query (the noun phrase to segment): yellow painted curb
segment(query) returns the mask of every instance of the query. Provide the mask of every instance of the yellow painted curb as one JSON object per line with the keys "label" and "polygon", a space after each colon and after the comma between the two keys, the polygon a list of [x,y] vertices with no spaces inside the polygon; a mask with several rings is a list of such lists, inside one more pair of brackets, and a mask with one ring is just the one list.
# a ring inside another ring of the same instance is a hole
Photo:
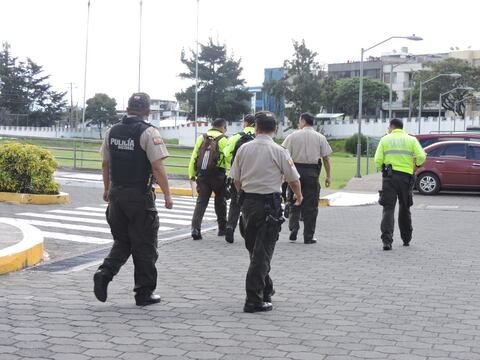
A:
{"label": "yellow painted curb", "polygon": [[36,204],[40,205],[53,204],[64,204],[69,202],[69,194],[62,192],[56,195],[34,194],[13,193],[5,192],[0,192],[0,202],[12,202],[22,204]]}
{"label": "yellow painted curb", "polygon": [[[170,188],[170,192],[172,195],[185,196],[192,196],[192,189],[188,188],[183,188],[172,187]],[[162,192],[161,188],[158,187],[154,189],[156,193],[162,193]]]}
{"label": "yellow painted curb", "polygon": [[330,199],[321,198],[319,201],[319,207],[325,207],[330,205],[329,200]]}
{"label": "yellow painted curb", "polygon": [[0,274],[3,274],[23,269],[34,265],[43,260],[44,246],[42,233],[39,229],[21,221],[21,220],[9,218],[0,218],[0,222],[20,228],[23,234],[23,239],[18,243],[4,249],[0,249]]}

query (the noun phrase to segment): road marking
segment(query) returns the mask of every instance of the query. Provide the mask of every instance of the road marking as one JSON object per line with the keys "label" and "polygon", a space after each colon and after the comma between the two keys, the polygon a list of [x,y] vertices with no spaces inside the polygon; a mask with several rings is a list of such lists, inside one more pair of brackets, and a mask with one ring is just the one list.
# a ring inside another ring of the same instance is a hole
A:
{"label": "road marking", "polygon": [[105,217],[105,215],[104,213],[96,212],[78,211],[72,210],[51,210],[47,212],[50,213],[54,213],[72,215],[92,216],[101,217]]}
{"label": "road marking", "polygon": [[428,205],[427,204],[426,209],[438,210],[442,210],[457,209],[459,208],[459,206],[441,205]]}
{"label": "road marking", "polygon": [[62,220],[78,222],[89,223],[107,225],[107,221],[102,219],[102,220],[98,219],[82,218],[78,217],[66,216],[47,214],[35,213],[31,213],[25,212],[27,213],[19,213],[15,215],[34,217],[47,219],[58,220]]}
{"label": "road marking", "polygon": [[[36,220],[24,219],[24,221],[32,225],[47,227],[61,228],[73,230],[79,230],[95,232],[106,233],[110,233],[110,229],[108,228],[95,227],[91,226],[81,225],[69,224],[65,224],[58,222],[53,222]],[[160,226],[158,231],[166,231],[173,230],[173,228]]]}
{"label": "road marking", "polygon": [[[65,210],[51,210],[47,213],[52,213],[72,215],[92,216],[95,217],[105,217],[105,214],[102,212],[89,212],[85,211]],[[186,215],[174,213],[167,212],[163,211],[159,211],[159,217],[162,218],[167,217],[167,218],[190,219],[192,218],[192,215]],[[204,216],[204,219],[208,221],[212,221],[217,220],[215,219],[217,218],[213,217]]]}
{"label": "road marking", "polygon": [[95,237],[85,236],[81,235],[77,235],[62,233],[43,231],[42,232],[45,238],[70,241],[74,242],[78,242],[96,244],[107,244],[112,242],[112,240],[111,239],[107,239]]}
{"label": "road marking", "polygon": [[191,221],[189,220],[179,220],[175,219],[163,218],[160,217],[160,220],[159,220],[161,224],[163,223],[179,225],[190,225],[191,223]]}
{"label": "road marking", "polygon": [[79,230],[95,232],[106,233],[110,233],[110,229],[106,227],[97,227],[84,225],[66,224],[58,222],[37,220],[25,219],[24,221],[32,225],[40,226],[45,227],[50,227],[67,229],[72,230]]}

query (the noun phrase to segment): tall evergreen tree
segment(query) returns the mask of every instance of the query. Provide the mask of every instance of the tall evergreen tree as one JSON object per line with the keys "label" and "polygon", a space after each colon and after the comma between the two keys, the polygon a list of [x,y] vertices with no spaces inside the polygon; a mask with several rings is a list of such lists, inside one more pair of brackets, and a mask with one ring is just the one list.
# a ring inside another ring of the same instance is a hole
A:
{"label": "tall evergreen tree", "polygon": [[[251,94],[243,88],[245,80],[240,77],[243,69],[240,64],[241,60],[236,60],[231,56],[227,55],[226,45],[215,44],[210,37],[208,44],[200,44],[200,49],[198,57],[198,115],[212,120],[219,117],[232,121],[240,119],[242,115],[250,111],[250,102]],[[181,78],[195,80],[195,54],[192,50],[190,58],[186,56],[185,50],[181,52],[181,62],[187,67],[187,71],[179,75]],[[194,113],[195,101],[195,86],[194,84],[176,94],[176,97],[179,102],[185,102],[189,104],[191,113]]]}
{"label": "tall evergreen tree", "polygon": [[20,61],[10,53],[10,45],[7,43],[3,43],[3,47],[0,53],[0,79],[2,83],[0,98],[0,107],[12,114],[27,115],[21,117],[22,121],[18,125],[34,124],[40,126],[47,126],[55,124],[55,122],[61,119],[63,110],[67,104],[64,98],[66,92],[56,92],[48,82],[50,75],[44,75],[43,67],[35,63],[29,58],[24,61]]}
{"label": "tall evergreen tree", "polygon": [[274,80],[264,83],[263,89],[278,99],[284,97],[286,101],[286,113],[293,126],[296,127],[300,114],[307,111],[316,114],[319,112],[321,104],[322,88],[321,81],[324,76],[324,72],[322,66],[316,61],[317,53],[307,48],[304,39],[301,42],[293,41],[294,53],[292,59],[284,61],[284,78],[280,80]]}

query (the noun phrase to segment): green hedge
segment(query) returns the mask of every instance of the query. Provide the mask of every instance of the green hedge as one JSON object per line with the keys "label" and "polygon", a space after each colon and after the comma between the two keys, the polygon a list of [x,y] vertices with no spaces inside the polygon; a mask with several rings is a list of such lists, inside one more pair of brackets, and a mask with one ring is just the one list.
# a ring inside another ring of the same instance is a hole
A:
{"label": "green hedge", "polygon": [[[358,135],[354,134],[346,140],[345,145],[345,150],[350,153],[352,154],[356,154],[357,153],[357,149]],[[369,144],[369,156],[374,156],[378,143],[378,139],[374,138],[368,138]],[[361,134],[361,153],[362,155],[366,155],[367,145],[367,138],[365,135]]]}
{"label": "green hedge", "polygon": [[38,194],[58,194],[60,189],[60,185],[54,181],[53,173],[57,168],[57,163],[54,159],[50,151],[31,145],[10,142],[0,145],[0,192],[8,192]]}

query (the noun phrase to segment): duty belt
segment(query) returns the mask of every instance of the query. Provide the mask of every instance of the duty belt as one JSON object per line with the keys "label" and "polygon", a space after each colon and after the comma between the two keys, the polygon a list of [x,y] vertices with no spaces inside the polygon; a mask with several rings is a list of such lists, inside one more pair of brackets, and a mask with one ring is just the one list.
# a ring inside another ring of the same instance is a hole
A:
{"label": "duty belt", "polygon": [[263,200],[272,199],[277,197],[280,198],[281,194],[276,192],[274,193],[265,194],[251,193],[244,193],[244,195],[243,195],[245,199],[252,199]]}
{"label": "duty belt", "polygon": [[298,168],[313,169],[317,169],[319,168],[319,164],[317,163],[312,164],[310,163],[296,163],[295,161],[294,165]]}

